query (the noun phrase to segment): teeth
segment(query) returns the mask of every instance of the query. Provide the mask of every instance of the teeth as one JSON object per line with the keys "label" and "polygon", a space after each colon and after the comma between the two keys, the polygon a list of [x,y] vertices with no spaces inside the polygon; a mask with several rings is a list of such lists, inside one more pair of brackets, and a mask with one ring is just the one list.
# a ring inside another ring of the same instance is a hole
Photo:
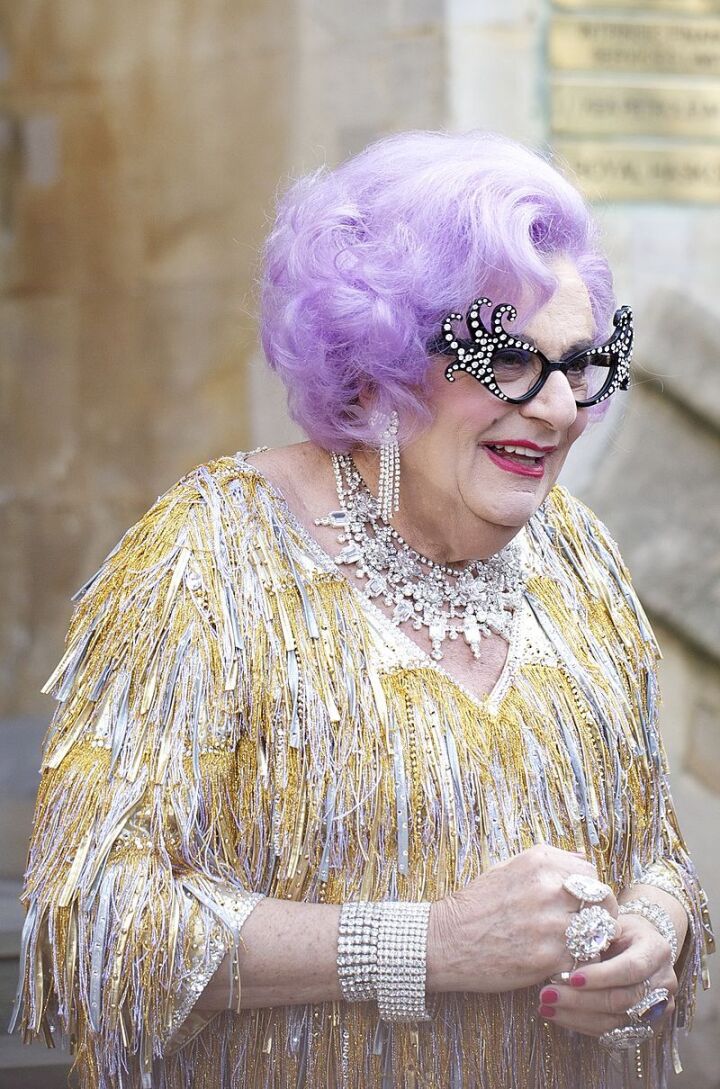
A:
{"label": "teeth", "polygon": [[526,457],[535,459],[542,455],[529,451],[527,448],[515,446],[498,444],[493,444],[495,448],[509,453],[516,454]]}

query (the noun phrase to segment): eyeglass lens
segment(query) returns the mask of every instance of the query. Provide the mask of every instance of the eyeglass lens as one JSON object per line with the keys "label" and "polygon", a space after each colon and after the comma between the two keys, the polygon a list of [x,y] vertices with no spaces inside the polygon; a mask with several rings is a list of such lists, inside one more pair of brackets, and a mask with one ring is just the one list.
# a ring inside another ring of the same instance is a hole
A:
{"label": "eyeglass lens", "polygon": [[[492,356],[492,367],[496,382],[502,393],[511,398],[520,398],[530,391],[539,381],[543,370],[542,359],[538,354],[519,349],[501,349]],[[566,373],[569,384],[578,401],[590,400],[601,392],[608,380],[611,370],[610,366],[597,365],[597,357],[584,354],[575,358]]]}

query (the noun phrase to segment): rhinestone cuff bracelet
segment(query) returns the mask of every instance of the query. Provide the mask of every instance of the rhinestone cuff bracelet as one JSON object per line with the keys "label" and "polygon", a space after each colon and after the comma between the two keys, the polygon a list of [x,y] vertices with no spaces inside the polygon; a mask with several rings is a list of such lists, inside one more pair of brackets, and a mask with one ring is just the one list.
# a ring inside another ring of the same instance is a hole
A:
{"label": "rhinestone cuff bracelet", "polygon": [[428,1009],[425,992],[426,981],[427,938],[430,902],[385,901],[381,902],[347,902],[342,906],[340,918],[337,962],[339,982],[344,999],[349,1002],[377,1000],[380,1019],[390,1021],[412,1021],[429,1020],[433,1017],[432,1004]]}
{"label": "rhinestone cuff bracelet", "polygon": [[673,880],[662,867],[662,864],[653,864],[642,872],[637,879],[637,883],[658,888],[672,896],[680,903],[687,914],[690,932],[694,932],[694,921],[691,902],[685,889],[677,880]]}
{"label": "rhinestone cuff bracelet", "polygon": [[644,897],[638,897],[619,906],[619,914],[637,914],[653,924],[660,934],[670,944],[673,964],[675,963],[678,953],[678,940],[675,927],[669,914],[665,909]]}

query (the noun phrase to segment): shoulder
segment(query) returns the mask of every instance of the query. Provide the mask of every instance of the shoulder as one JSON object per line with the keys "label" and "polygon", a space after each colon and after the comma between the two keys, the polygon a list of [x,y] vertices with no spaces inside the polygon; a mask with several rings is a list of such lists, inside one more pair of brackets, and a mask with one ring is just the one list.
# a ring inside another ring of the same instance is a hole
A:
{"label": "shoulder", "polygon": [[116,579],[121,570],[130,579],[152,569],[160,576],[160,567],[172,562],[182,551],[207,554],[215,551],[218,539],[209,533],[213,521],[219,528],[234,520],[245,496],[241,467],[235,457],[227,456],[195,466],[155,499],[142,516],[125,531],[98,570],[73,597],[74,602],[97,593],[98,585],[110,578]]}
{"label": "shoulder", "polygon": [[[73,597],[74,607],[63,657],[42,690],[60,702],[58,726],[49,733],[48,766],[58,766],[73,742],[89,739],[104,748],[109,742],[123,751],[123,767],[135,773],[143,746],[153,734],[188,738],[194,728],[184,712],[193,705],[201,720],[208,716],[207,730],[235,720],[240,647],[257,618],[251,606],[260,598],[259,581],[248,577],[255,500],[253,474],[243,471],[241,455],[223,457],[194,467],[154,501],[144,515],[127,530],[92,577]],[[78,716],[77,728],[66,732],[66,724]],[[213,713],[204,716],[202,701]]]}
{"label": "shoulder", "polygon": [[622,557],[620,549],[607,526],[587,505],[562,486],[556,485],[551,491],[541,509],[540,523],[547,534],[557,563],[582,583],[585,592],[604,605],[612,616],[617,617],[620,612],[629,612],[641,638],[653,647],[657,647],[652,629],[633,585],[631,575]]}
{"label": "shoulder", "polygon": [[544,506],[547,519],[554,528],[568,537],[575,536],[589,547],[601,545],[614,559],[622,565],[626,574],[619,547],[607,526],[591,508],[561,485],[555,485],[548,496]]}
{"label": "shoulder", "polygon": [[551,491],[539,512],[540,522],[553,544],[555,551],[578,571],[583,571],[590,582],[599,577],[608,578],[630,586],[631,580],[630,575],[622,559],[619,547],[604,522],[583,502],[562,486],[556,485]]}
{"label": "shoulder", "polygon": [[110,598],[119,607],[132,604],[136,619],[147,625],[153,617],[166,620],[165,600],[178,599],[178,591],[201,587],[205,611],[223,612],[228,594],[235,597],[258,555],[264,555],[264,564],[276,550],[278,525],[284,525],[288,497],[311,495],[314,485],[317,458],[309,443],[272,450],[265,448],[223,456],[194,466],[156,499],[120,539],[98,569],[73,596],[75,623],[84,614],[103,612]]}

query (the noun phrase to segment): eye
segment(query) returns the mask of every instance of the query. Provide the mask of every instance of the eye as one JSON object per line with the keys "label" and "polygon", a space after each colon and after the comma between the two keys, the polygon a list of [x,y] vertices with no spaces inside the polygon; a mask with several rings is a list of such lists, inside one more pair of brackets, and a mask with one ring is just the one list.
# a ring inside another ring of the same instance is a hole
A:
{"label": "eye", "polygon": [[568,377],[575,376],[582,376],[591,364],[590,356],[584,355],[569,362],[567,370]]}
{"label": "eye", "polygon": [[497,377],[501,373],[508,376],[525,374],[527,370],[539,368],[539,360],[535,354],[519,349],[501,349],[492,356],[492,366]]}

